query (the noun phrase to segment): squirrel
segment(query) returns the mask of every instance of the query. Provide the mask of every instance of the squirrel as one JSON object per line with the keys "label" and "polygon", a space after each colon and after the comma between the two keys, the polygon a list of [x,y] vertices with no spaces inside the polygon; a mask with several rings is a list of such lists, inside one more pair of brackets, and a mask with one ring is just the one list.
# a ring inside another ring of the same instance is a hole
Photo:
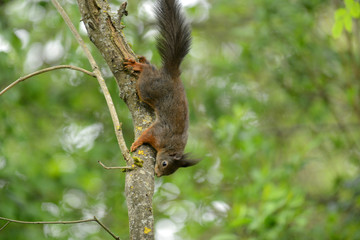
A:
{"label": "squirrel", "polygon": [[147,129],[142,134],[132,145],[130,151],[134,152],[137,148],[143,144],[149,144],[157,151],[155,167],[155,173],[158,177],[174,173],[178,168],[191,166],[200,161],[198,160],[189,158],[188,154],[184,154],[184,151],[188,136],[189,117],[188,106],[185,90],[182,82],[180,78],[180,64],[189,51],[191,43],[191,30],[181,11],[181,6],[178,0],[158,0],[155,7],[155,11],[159,33],[157,40],[157,48],[162,60],[162,66],[159,70],[154,66],[144,57],[140,57],[138,62],[133,59],[125,59],[123,64],[125,68],[134,72],[140,73],[136,82],[136,90],[140,100],[146,103],[155,111],[156,119],[154,123]]}

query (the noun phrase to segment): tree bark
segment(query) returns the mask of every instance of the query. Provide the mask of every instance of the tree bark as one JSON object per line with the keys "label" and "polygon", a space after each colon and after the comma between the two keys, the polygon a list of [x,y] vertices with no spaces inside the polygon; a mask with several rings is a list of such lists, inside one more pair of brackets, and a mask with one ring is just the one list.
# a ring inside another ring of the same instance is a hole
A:
{"label": "tree bark", "polygon": [[[138,138],[143,131],[154,121],[154,115],[145,104],[141,103],[136,93],[135,85],[136,77],[126,72],[122,64],[125,58],[136,58],[134,53],[127,43],[122,31],[122,27],[120,23],[122,14],[125,10],[126,5],[123,4],[117,15],[112,14],[107,2],[102,0],[78,0],[79,9],[90,39],[101,53],[111,70],[117,82],[120,92],[120,96],[126,103],[132,115],[134,126],[135,138]],[[134,170],[126,173],[125,191],[128,209],[130,239],[154,239],[154,220],[152,206],[152,199],[154,191],[154,170],[155,152],[148,146],[141,146],[133,156],[143,161],[142,166],[138,167]],[[128,166],[132,166],[137,163],[133,161],[127,163]]]}

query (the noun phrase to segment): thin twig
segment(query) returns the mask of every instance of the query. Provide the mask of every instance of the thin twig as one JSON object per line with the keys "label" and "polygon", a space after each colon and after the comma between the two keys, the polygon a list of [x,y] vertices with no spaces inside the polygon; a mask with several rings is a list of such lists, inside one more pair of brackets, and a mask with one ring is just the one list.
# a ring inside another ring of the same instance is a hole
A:
{"label": "thin twig", "polygon": [[100,221],[94,216],[93,218],[89,219],[80,220],[68,221],[25,221],[17,220],[1,217],[0,216],[0,220],[4,220],[8,222],[0,229],[0,231],[4,229],[9,223],[14,222],[12,223],[25,224],[74,224],[90,222],[96,222],[115,239],[119,240],[120,238],[110,231],[108,227],[107,227]]}
{"label": "thin twig", "polygon": [[5,228],[10,222],[11,221],[7,221],[0,229],[1,232],[3,229],[5,229]]}
{"label": "thin twig", "polygon": [[78,71],[80,71],[93,77],[95,77],[97,76],[93,73],[84,69],[75,66],[69,65],[57,65],[59,66],[55,66],[43,69],[32,73],[18,79],[4,89],[0,92],[0,96],[7,91],[19,83],[34,76],[47,72],[59,69],[63,69],[66,68]]}
{"label": "thin twig", "polygon": [[99,164],[105,169],[110,170],[117,169],[130,170],[134,170],[134,167],[122,166],[124,167],[108,167],[104,165],[101,161],[98,161]]}
{"label": "thin twig", "polygon": [[68,16],[57,0],[52,0],[53,5],[54,5],[60,14],[63,18],[65,22],[82,48],[92,67],[100,86],[106,100],[108,107],[113,123],[118,143],[126,161],[130,161],[131,157],[128,150],[121,130],[121,126],[115,107],[108,89],[97,64],[91,53],[87,47],[83,40]]}
{"label": "thin twig", "polygon": [[110,230],[109,228],[108,228],[101,222],[95,217],[97,216],[94,216],[94,220],[102,227],[112,236],[113,236],[114,239],[120,240],[120,239],[119,237],[114,235]]}
{"label": "thin twig", "polygon": [[5,221],[17,223],[22,224],[72,224],[83,223],[87,222],[96,221],[95,219],[86,219],[82,220],[66,221],[26,221],[10,219],[2,217],[0,217],[0,220],[5,220]]}

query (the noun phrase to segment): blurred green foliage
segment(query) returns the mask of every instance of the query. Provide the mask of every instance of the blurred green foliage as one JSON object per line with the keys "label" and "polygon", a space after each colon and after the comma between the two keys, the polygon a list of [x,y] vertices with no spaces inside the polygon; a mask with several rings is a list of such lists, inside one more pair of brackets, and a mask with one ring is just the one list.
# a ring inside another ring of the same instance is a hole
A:
{"label": "blurred green foliage", "polygon": [[337,38],[340,36],[344,28],[349,32],[351,33],[352,31],[352,18],[359,18],[360,16],[360,3],[355,1],[356,0],[344,0],[345,6],[345,8],[340,8],[336,10],[335,15],[335,22],[332,31],[334,37]]}
{"label": "blurred green foliage", "polygon": [[[157,179],[154,200],[157,239],[231,240],[240,239],[307,239],[360,239],[360,83],[360,34],[357,1],[303,0],[285,1],[251,0],[237,1],[196,0],[183,2],[194,30],[192,51],[183,64],[183,76],[191,110],[191,129],[187,150],[203,160],[197,166],[179,171],[174,175]],[[0,97],[0,216],[28,221],[45,220],[72,220],[96,216],[124,240],[128,238],[127,210],[124,194],[124,176],[122,172],[104,170],[97,164],[98,159],[110,166],[123,164],[104,99],[95,79],[70,70],[60,70],[37,76],[22,83]],[[4,88],[16,79],[38,69],[59,64],[71,64],[89,69],[89,64],[59,15],[49,1],[41,0],[0,1],[0,89]],[[135,0],[128,3],[129,16],[122,20],[126,26],[125,33],[137,54],[145,55],[156,64],[161,63],[155,48],[153,17],[149,12],[154,2]],[[11,224],[0,232],[0,239],[112,239],[95,224],[34,226]],[[90,43],[81,24],[76,2],[72,0],[62,0],[62,4],[96,56],[105,76],[122,122],[128,146],[133,140],[131,118],[125,106],[118,97],[118,89],[107,67],[95,47]],[[120,2],[110,1],[115,11]]]}

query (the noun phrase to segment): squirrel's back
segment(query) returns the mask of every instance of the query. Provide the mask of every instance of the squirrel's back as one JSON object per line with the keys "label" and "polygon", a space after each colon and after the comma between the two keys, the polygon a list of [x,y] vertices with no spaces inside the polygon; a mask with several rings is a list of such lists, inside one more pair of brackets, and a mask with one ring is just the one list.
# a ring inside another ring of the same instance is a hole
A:
{"label": "squirrel's back", "polygon": [[183,59],[190,50],[191,40],[191,32],[190,28],[183,15],[181,11],[181,6],[178,0],[158,0],[155,10],[157,18],[158,23],[159,35],[157,39],[157,47],[162,60],[163,70],[171,76],[171,78],[176,79],[180,74],[180,65]]}

